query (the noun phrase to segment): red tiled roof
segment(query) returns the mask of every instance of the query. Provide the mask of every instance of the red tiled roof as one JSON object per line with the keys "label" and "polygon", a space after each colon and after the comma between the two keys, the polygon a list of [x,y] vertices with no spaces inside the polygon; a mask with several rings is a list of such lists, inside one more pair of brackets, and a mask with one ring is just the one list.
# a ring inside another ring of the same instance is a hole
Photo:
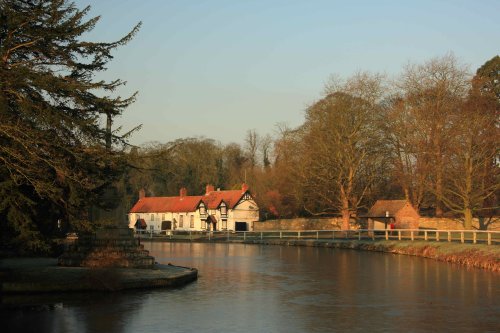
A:
{"label": "red tiled roof", "polygon": [[164,212],[191,212],[196,210],[200,201],[203,201],[206,205],[208,209],[217,209],[222,201],[224,201],[229,209],[234,208],[246,192],[241,190],[228,190],[226,191],[212,191],[202,196],[186,196],[182,197],[178,196],[174,197],[146,197],[139,199],[137,203],[131,208],[130,213],[141,213]]}
{"label": "red tiled roof", "polygon": [[202,197],[202,201],[206,204],[209,209],[214,209],[218,208],[222,200],[226,203],[228,208],[233,209],[240,200],[245,193],[245,191],[239,190],[226,190],[224,191],[212,191]]}
{"label": "red tiled roof", "polygon": [[202,198],[202,196],[188,196],[182,197],[179,196],[175,197],[146,197],[139,199],[129,212],[132,213],[139,213],[162,212],[188,212],[195,211],[198,205]]}
{"label": "red tiled roof", "polygon": [[386,215],[386,212],[389,212],[389,216],[395,216],[396,213],[407,205],[412,205],[406,200],[378,200],[370,209],[366,216],[377,217],[382,217]]}

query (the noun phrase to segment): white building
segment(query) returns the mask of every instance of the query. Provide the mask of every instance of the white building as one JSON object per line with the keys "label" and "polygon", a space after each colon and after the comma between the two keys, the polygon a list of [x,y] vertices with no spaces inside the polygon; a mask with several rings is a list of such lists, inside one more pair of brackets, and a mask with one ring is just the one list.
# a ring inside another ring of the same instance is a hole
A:
{"label": "white building", "polygon": [[180,195],[175,197],[146,197],[144,189],[140,191],[139,199],[129,212],[129,227],[134,229],[139,221],[147,229],[155,232],[175,230],[191,231],[214,230],[245,231],[252,231],[254,222],[259,220],[259,209],[246,184],[243,184],[241,190],[214,190],[213,186],[207,185],[205,195],[197,196],[188,196],[185,188],[180,189]]}

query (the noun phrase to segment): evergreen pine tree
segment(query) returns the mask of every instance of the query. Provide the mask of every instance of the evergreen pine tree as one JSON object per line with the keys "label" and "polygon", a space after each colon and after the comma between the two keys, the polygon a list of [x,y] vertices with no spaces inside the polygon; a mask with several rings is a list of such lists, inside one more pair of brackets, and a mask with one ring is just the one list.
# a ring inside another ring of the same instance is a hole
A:
{"label": "evergreen pine tree", "polygon": [[57,220],[67,221],[85,220],[85,208],[107,188],[109,184],[118,178],[123,170],[123,159],[118,149],[110,150],[111,141],[115,149],[127,139],[106,131],[101,120],[111,120],[122,113],[124,109],[134,101],[135,94],[127,98],[113,97],[112,93],[125,83],[119,79],[109,82],[96,80],[95,74],[106,70],[106,64],[113,58],[110,51],[129,42],[139,29],[139,23],[124,38],[112,43],[90,42],[81,39],[83,34],[92,30],[100,18],[85,19],[90,7],[81,10],[66,0],[0,0],[0,221],[0,242],[34,250],[47,250],[46,239],[58,231]]}

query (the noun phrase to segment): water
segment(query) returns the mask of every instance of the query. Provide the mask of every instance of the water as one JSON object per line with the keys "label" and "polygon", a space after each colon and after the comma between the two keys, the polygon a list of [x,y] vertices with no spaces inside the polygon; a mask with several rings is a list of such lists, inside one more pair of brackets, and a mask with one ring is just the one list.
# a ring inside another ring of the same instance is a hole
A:
{"label": "water", "polygon": [[178,289],[138,291],[109,294],[90,293],[17,298],[3,301],[34,304],[21,310],[3,310],[0,319],[9,332],[68,332],[329,332],[500,332],[500,274],[475,269],[468,270],[462,267],[421,258],[387,254],[320,248],[268,246],[232,244],[172,243],[145,243],[146,247],[159,263],[170,263],[199,268],[199,281]]}

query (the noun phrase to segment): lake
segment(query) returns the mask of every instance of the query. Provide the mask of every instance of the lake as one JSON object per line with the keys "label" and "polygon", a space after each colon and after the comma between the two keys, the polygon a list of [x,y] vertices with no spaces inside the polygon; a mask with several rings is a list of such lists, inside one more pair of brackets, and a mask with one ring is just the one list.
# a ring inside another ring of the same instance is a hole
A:
{"label": "lake", "polygon": [[213,243],[178,243],[145,242],[145,246],[158,262],[199,268],[199,280],[181,288],[100,294],[96,293],[13,297],[3,301],[28,304],[21,309],[2,310],[0,319],[9,332],[182,332],[429,332],[498,332],[500,328],[500,274],[416,257],[379,253],[324,248]]}

